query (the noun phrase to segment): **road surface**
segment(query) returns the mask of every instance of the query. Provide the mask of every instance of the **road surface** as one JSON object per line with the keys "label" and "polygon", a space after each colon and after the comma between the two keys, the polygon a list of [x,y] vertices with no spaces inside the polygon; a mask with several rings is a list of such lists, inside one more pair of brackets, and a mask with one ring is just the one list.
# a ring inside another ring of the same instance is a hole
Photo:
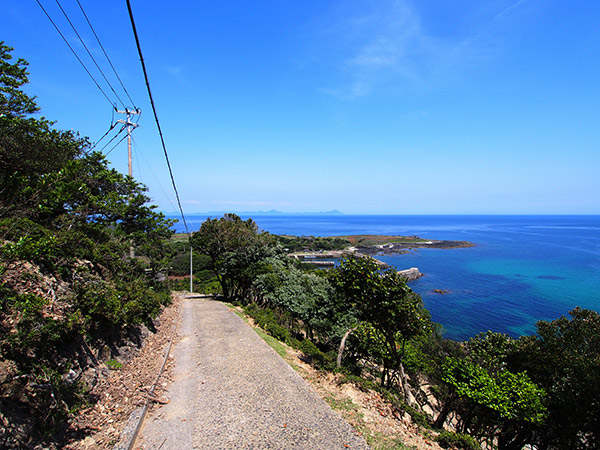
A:
{"label": "road surface", "polygon": [[169,450],[174,449],[305,449],[316,450],[353,449],[368,450],[368,446],[341,417],[326,404],[306,381],[302,378],[240,318],[223,303],[203,298],[188,298],[184,302],[176,339],[172,352],[174,359],[174,380],[168,389],[169,403],[150,411],[134,448],[141,449]]}

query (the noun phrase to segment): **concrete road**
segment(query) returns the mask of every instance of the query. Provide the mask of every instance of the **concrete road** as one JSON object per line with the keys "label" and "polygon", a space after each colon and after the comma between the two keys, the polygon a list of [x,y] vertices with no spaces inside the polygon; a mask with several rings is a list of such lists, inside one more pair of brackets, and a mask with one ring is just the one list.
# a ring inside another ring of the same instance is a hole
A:
{"label": "concrete road", "polygon": [[149,413],[135,448],[160,450],[183,449],[321,449],[325,450],[344,449],[368,449],[364,439],[356,435],[353,429],[319,397],[312,387],[297,374],[240,318],[221,302],[198,298],[185,300],[178,329],[178,336],[172,352],[175,361],[173,382],[169,387],[169,403]]}

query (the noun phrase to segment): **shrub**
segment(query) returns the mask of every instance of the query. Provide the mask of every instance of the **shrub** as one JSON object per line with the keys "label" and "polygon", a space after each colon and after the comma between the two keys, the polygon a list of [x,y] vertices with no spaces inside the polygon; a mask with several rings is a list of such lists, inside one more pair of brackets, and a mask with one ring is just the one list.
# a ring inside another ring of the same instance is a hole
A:
{"label": "shrub", "polygon": [[122,363],[121,363],[114,359],[110,359],[106,361],[105,360],[105,365],[111,370],[117,370],[122,368],[123,367]]}
{"label": "shrub", "polygon": [[310,364],[315,364],[321,366],[324,362],[324,356],[323,352],[319,350],[313,342],[307,339],[300,342],[298,348],[304,355],[302,359]]}
{"label": "shrub", "polygon": [[480,450],[481,448],[480,444],[471,436],[467,434],[462,433],[458,433],[447,431],[442,431],[435,439],[442,447],[448,449],[471,450]]}
{"label": "shrub", "polygon": [[289,343],[291,339],[290,331],[286,328],[273,321],[269,320],[264,322],[261,326],[266,332],[277,339],[282,342]]}

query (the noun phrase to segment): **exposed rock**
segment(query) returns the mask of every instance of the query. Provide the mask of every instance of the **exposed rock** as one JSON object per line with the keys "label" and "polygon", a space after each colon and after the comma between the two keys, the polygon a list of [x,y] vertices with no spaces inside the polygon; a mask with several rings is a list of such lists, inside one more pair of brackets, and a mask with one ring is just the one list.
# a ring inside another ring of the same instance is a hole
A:
{"label": "exposed rock", "polygon": [[397,273],[403,276],[408,280],[406,281],[412,281],[417,279],[423,276],[423,275],[419,270],[418,268],[414,267],[411,268],[399,271]]}

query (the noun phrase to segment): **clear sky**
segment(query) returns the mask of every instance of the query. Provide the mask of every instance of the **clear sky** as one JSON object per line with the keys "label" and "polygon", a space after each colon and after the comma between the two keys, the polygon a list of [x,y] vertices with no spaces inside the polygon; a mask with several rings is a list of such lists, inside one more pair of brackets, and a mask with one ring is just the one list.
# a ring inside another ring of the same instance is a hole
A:
{"label": "clear sky", "polygon": [[[600,2],[593,0],[397,0],[329,1],[317,0],[131,1],[159,117],[185,212],[278,210],[292,212],[339,210],[346,213],[435,214],[509,213],[522,214],[600,214]],[[111,124],[111,107],[66,46],[34,0],[4,1],[0,18],[0,39],[15,48],[13,55],[30,61],[30,94],[37,95],[44,116],[57,121],[57,128],[78,130],[93,141],[101,137]],[[134,137],[134,176],[149,186],[151,199],[165,212],[176,208],[124,1],[80,0],[131,96],[143,112]],[[125,99],[75,0],[60,1],[120,96]],[[53,0],[40,0],[110,97],[114,98]],[[127,172],[126,147],[124,142],[108,155],[117,170]]]}

